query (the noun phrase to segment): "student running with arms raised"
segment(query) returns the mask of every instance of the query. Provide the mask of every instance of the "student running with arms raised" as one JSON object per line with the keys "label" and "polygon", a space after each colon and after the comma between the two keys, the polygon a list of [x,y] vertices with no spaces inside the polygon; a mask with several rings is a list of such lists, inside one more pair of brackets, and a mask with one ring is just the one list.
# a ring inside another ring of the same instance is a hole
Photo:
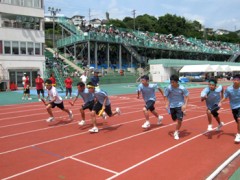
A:
{"label": "student running with arms raised", "polygon": [[181,127],[183,119],[183,112],[185,112],[187,106],[189,93],[187,89],[184,86],[180,85],[179,84],[179,79],[177,75],[172,75],[170,78],[170,83],[171,83],[166,89],[165,87],[164,95],[166,98],[166,108],[167,110],[170,106],[170,111],[173,122],[174,121],[178,120],[177,121],[176,129],[174,133],[174,139],[178,140],[179,138],[179,131]]}
{"label": "student running with arms raised", "polygon": [[162,121],[163,117],[164,116],[160,116],[156,111],[154,106],[156,99],[155,91],[157,88],[162,95],[163,95],[163,91],[159,88],[157,84],[149,84],[149,77],[146,75],[142,75],[140,79],[141,80],[141,84],[138,85],[137,92],[137,96],[138,100],[141,92],[143,97],[143,98],[145,102],[145,106],[143,109],[143,111],[146,121],[141,127],[145,129],[150,127],[149,114],[149,110],[156,118],[157,116],[158,120],[157,124],[160,125]]}
{"label": "student running with arms raised", "polygon": [[206,111],[207,116],[208,120],[208,131],[212,131],[212,114],[218,123],[218,126],[215,131],[219,131],[224,124],[225,123],[221,122],[218,111],[220,109],[218,105],[221,99],[222,97],[223,99],[223,88],[220,84],[217,88],[217,83],[216,79],[212,78],[210,80],[209,78],[209,83],[208,87],[204,88],[201,93],[201,101],[206,101],[207,110]]}
{"label": "student running with arms raised", "polygon": [[48,122],[52,122],[55,119],[52,112],[52,108],[56,108],[54,107],[56,106],[63,111],[64,111],[69,114],[69,119],[72,120],[73,118],[73,116],[72,111],[65,108],[61,97],[59,96],[57,91],[55,87],[52,85],[52,81],[49,79],[48,78],[45,82],[46,90],[47,88],[48,97],[50,101],[46,102],[47,101],[43,101],[46,106],[47,111],[50,116],[46,121]]}
{"label": "student running with arms raised", "polygon": [[92,82],[89,82],[87,85],[87,87],[90,93],[94,93],[94,97],[96,98],[96,102],[93,107],[93,109],[91,113],[91,117],[93,125],[93,128],[90,129],[89,132],[94,133],[100,132],[97,126],[96,119],[96,114],[97,114],[103,109],[104,111],[102,115],[104,119],[106,115],[106,114],[110,117],[111,117],[117,114],[120,115],[121,111],[120,112],[120,108],[117,107],[115,112],[112,112],[111,107],[111,103],[108,96],[106,92],[98,88],[97,90]]}
{"label": "student running with arms raised", "polygon": [[237,74],[233,76],[233,85],[229,86],[224,93],[224,96],[222,100],[220,101],[219,106],[220,108],[221,106],[223,101],[224,101],[228,98],[229,98],[230,104],[232,111],[233,116],[237,124],[237,133],[234,141],[238,143],[240,142],[240,74]]}
{"label": "student running with arms raised", "polygon": [[80,107],[80,111],[82,119],[78,124],[81,126],[85,125],[86,124],[85,117],[85,109],[90,109],[88,110],[92,111],[94,104],[94,96],[92,92],[91,94],[87,88],[86,88],[84,83],[83,82],[79,82],[77,85],[78,93],[74,100],[72,101],[74,102],[68,102],[73,106],[76,101],[77,100],[79,96],[81,96],[84,102],[81,108]]}

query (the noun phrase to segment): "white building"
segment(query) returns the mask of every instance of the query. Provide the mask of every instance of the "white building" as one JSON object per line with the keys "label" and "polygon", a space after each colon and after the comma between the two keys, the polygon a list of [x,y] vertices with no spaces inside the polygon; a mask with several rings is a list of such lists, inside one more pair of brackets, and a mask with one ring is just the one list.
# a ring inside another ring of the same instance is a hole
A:
{"label": "white building", "polygon": [[5,83],[9,89],[9,84],[13,82],[19,87],[22,87],[22,79],[23,73],[27,73],[30,78],[31,86],[35,86],[35,79],[38,73],[42,75],[45,69],[45,65],[44,46],[45,38],[43,26],[44,24],[44,8],[43,0],[0,0],[0,81],[0,85]]}

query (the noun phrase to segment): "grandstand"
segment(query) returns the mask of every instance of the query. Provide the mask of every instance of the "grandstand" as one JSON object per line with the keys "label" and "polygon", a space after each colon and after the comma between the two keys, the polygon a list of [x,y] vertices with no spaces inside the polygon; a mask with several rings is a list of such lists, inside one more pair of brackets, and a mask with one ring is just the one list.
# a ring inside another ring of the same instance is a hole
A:
{"label": "grandstand", "polygon": [[[71,58],[72,59],[64,62],[71,66],[73,70],[81,72],[90,68],[95,68],[101,70],[103,75],[102,82],[110,83],[114,81],[121,82],[126,82],[126,80],[117,73],[121,70],[124,70],[125,75],[129,74],[128,78],[134,75],[136,80],[140,74],[135,71],[136,68],[144,68],[152,64],[152,60],[159,59],[158,64],[164,61],[173,62],[175,64],[170,66],[174,69],[167,72],[177,73],[176,66],[182,65],[193,64],[193,62],[197,62],[201,64],[228,64],[227,61],[238,62],[239,58],[240,47],[236,44],[216,41],[202,40],[194,38],[188,38],[181,35],[177,36],[162,34],[151,32],[135,31],[131,29],[118,28],[111,25],[102,25],[97,27],[93,27],[90,25],[84,28],[78,28],[81,26],[75,26],[73,21],[69,18],[63,17],[59,17],[55,19],[62,31],[62,37],[56,41],[58,51],[61,55],[63,59],[67,59]],[[113,77],[117,77],[122,79],[109,80]],[[170,65],[165,62],[163,66],[169,67]],[[184,64],[182,64],[183,60],[189,60]],[[109,73],[111,75],[108,80],[106,80]],[[71,64],[77,65],[78,69]],[[167,59],[172,59],[172,61],[168,61]],[[239,64],[231,64],[235,66]],[[149,73],[145,71],[144,73]]]}

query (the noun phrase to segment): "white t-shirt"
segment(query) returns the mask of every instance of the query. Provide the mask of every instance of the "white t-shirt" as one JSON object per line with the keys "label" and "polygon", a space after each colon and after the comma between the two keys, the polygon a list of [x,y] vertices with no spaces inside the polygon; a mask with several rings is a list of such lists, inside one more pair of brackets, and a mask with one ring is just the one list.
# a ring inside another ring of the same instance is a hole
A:
{"label": "white t-shirt", "polygon": [[25,85],[26,77],[24,75],[22,78],[22,82],[23,86]]}
{"label": "white t-shirt", "polygon": [[51,101],[52,100],[53,100],[54,97],[56,97],[56,100],[53,102],[56,104],[60,104],[62,102],[62,98],[59,96],[57,91],[55,87],[53,85],[52,88],[50,90],[46,90],[48,91],[48,95]]}
{"label": "white t-shirt", "polygon": [[87,78],[87,76],[85,75],[81,75],[80,78],[84,84],[85,82],[86,84]]}

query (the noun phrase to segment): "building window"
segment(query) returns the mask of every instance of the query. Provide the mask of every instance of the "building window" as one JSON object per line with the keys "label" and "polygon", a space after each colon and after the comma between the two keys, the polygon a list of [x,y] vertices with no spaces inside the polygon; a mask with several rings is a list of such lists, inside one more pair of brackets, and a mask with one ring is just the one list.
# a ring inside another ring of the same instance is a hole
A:
{"label": "building window", "polygon": [[11,42],[9,41],[4,41],[4,54],[11,54]]}
{"label": "building window", "polygon": [[3,52],[2,41],[0,41],[0,54],[4,53]]}
{"label": "building window", "polygon": [[26,55],[26,42],[20,42],[20,52],[22,55]]}
{"label": "building window", "polygon": [[33,44],[34,46],[33,42],[28,42],[27,45],[27,54],[30,55],[34,55],[34,51]]}
{"label": "building window", "polygon": [[27,7],[33,7],[33,5],[32,0],[24,0],[24,6]]}
{"label": "building window", "polygon": [[35,43],[35,55],[40,55],[40,43]]}
{"label": "building window", "polygon": [[15,41],[12,41],[12,54],[14,55],[18,55],[19,53],[19,42]]}

